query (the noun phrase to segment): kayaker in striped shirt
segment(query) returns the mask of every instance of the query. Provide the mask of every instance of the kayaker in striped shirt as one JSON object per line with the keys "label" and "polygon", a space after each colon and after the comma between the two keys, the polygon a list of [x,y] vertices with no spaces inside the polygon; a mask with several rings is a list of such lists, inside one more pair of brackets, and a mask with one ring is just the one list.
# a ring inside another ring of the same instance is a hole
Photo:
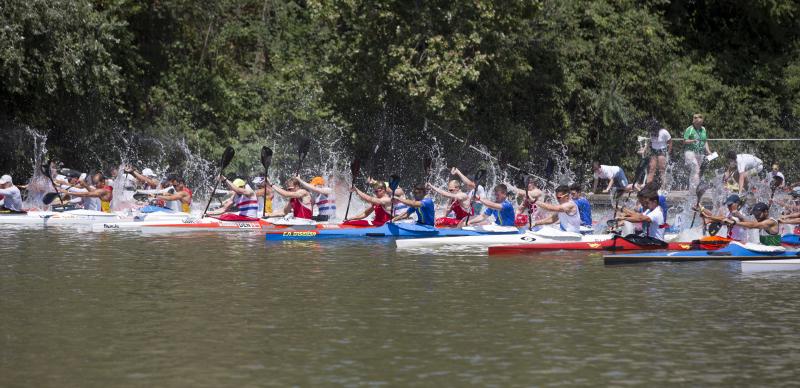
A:
{"label": "kayaker in striped shirt", "polygon": [[324,178],[320,176],[313,177],[309,184],[309,182],[305,182],[299,176],[295,177],[303,188],[314,194],[313,202],[318,211],[318,215],[313,217],[315,221],[328,221],[336,217],[336,199],[334,191],[331,187],[326,187]]}
{"label": "kayaker in striped shirt", "polygon": [[[222,207],[212,212],[206,214],[218,216],[213,218],[225,221],[258,221],[258,201],[254,190],[247,184],[245,180],[238,178],[231,182],[225,176],[220,176],[220,181],[227,185],[229,189],[233,194],[231,197],[224,201]],[[236,208],[235,212],[226,213],[227,211],[235,206]]]}

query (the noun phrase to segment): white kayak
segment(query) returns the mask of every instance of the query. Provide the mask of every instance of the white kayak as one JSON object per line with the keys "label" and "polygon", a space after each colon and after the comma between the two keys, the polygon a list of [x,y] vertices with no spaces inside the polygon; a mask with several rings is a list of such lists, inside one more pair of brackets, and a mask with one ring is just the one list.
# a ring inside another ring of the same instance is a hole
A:
{"label": "white kayak", "polygon": [[0,225],[63,225],[67,226],[72,225],[90,225],[98,223],[114,223],[130,221],[131,222],[135,221],[176,220],[189,216],[189,213],[158,212],[137,214],[139,213],[121,212],[109,213],[97,211],[81,209],[60,212],[48,211],[30,211],[25,214],[0,215]]}
{"label": "white kayak", "polygon": [[404,239],[399,239],[395,242],[397,249],[410,249],[432,247],[462,248],[467,249],[477,247],[503,245],[525,244],[538,242],[579,241],[591,242],[607,240],[611,238],[610,234],[597,235],[568,232],[549,227],[541,227],[532,231],[527,231],[516,234],[468,236],[458,237],[424,238]]}
{"label": "white kayak", "polygon": [[800,270],[800,259],[779,259],[775,260],[745,261],[741,261],[741,270],[748,273],[757,272],[780,271],[793,271]]}
{"label": "white kayak", "polygon": [[101,220],[101,222],[95,221],[91,223],[91,231],[96,232],[120,231],[131,230],[140,230],[143,226],[154,225],[171,224],[189,222],[185,220],[196,220],[191,214],[183,212],[154,212],[152,213],[145,213],[134,216],[121,217],[117,219]]}

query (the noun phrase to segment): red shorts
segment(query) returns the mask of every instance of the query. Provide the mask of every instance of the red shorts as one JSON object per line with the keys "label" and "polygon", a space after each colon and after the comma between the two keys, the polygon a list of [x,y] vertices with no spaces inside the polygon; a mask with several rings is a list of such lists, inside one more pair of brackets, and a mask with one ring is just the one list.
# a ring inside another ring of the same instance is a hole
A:
{"label": "red shorts", "polygon": [[458,219],[447,217],[440,217],[435,220],[435,226],[438,227],[450,227],[455,226],[459,224],[460,220]]}
{"label": "red shorts", "polygon": [[222,221],[258,221],[261,219],[252,217],[242,216],[237,214],[231,213],[226,213],[217,217],[213,217],[215,218]]}

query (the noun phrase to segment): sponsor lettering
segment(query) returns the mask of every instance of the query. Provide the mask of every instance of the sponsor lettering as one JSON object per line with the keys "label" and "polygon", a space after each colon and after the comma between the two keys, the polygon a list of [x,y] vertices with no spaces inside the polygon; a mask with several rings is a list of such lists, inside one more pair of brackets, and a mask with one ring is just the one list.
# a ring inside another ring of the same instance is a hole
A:
{"label": "sponsor lettering", "polygon": [[287,237],[315,237],[318,233],[315,231],[287,231],[289,232],[284,232],[283,231],[282,236]]}
{"label": "sponsor lettering", "polygon": [[106,229],[119,229],[119,225],[117,224],[103,224],[103,228]]}
{"label": "sponsor lettering", "polygon": [[593,248],[597,248],[601,247],[601,244],[597,243],[588,243],[589,247]]}
{"label": "sponsor lettering", "polygon": [[259,229],[261,228],[259,224],[257,223],[237,223],[238,228],[243,229]]}

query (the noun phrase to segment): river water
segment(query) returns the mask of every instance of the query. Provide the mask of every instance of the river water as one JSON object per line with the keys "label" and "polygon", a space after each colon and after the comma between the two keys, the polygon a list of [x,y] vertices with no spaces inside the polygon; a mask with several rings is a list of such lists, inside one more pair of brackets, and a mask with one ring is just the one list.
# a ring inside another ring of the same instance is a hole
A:
{"label": "river water", "polygon": [[202,387],[358,385],[420,386],[696,385],[796,385],[800,363],[800,273],[742,274],[736,262],[604,266],[599,255],[557,253],[544,255],[489,258],[484,252],[462,253],[429,251],[396,252],[390,240],[267,243],[260,234],[217,235],[213,234],[156,235],[77,232],[73,229],[3,229],[0,250],[0,387]]}

